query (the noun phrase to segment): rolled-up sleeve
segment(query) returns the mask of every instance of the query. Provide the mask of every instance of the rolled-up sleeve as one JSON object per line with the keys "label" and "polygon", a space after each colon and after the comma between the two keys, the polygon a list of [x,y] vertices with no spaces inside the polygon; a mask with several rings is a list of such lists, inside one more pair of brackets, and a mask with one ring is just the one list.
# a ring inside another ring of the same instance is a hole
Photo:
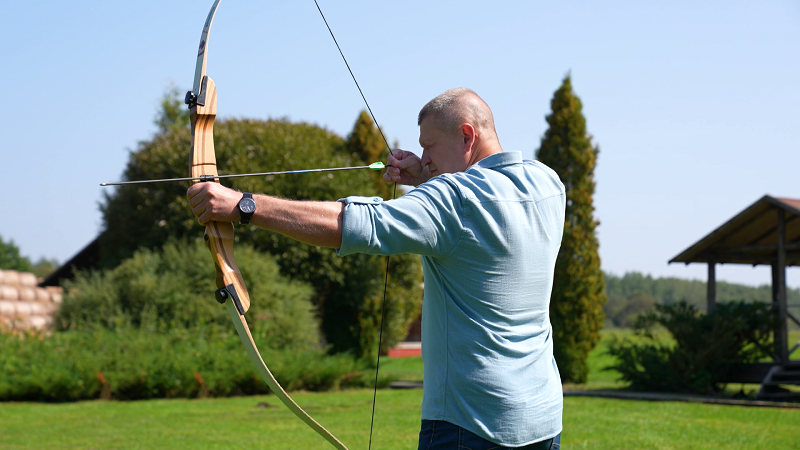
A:
{"label": "rolled-up sleeve", "polygon": [[373,206],[383,204],[383,199],[379,197],[366,197],[353,196],[338,200],[345,204],[343,223],[343,232],[341,248],[337,249],[338,256],[344,256],[356,253],[366,253],[370,247],[370,242],[375,240],[375,228],[373,218],[370,213]]}
{"label": "rolled-up sleeve", "polygon": [[429,181],[398,199],[385,201],[379,197],[349,197],[338,200],[345,203],[343,222],[342,246],[336,252],[341,256],[360,253],[383,255],[407,253],[433,256],[447,253],[454,247],[461,235],[462,226],[457,210],[462,206],[450,183]]}

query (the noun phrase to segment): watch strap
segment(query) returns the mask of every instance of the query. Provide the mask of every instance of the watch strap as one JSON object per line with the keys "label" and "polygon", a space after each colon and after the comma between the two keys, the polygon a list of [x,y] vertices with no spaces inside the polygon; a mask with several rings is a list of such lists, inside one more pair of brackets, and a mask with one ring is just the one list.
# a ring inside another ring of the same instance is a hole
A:
{"label": "watch strap", "polygon": [[244,199],[253,199],[253,193],[244,192],[242,198],[239,203],[240,218],[239,223],[242,224],[249,224],[250,221],[254,213],[255,209],[250,212],[244,212],[241,207],[241,204]]}

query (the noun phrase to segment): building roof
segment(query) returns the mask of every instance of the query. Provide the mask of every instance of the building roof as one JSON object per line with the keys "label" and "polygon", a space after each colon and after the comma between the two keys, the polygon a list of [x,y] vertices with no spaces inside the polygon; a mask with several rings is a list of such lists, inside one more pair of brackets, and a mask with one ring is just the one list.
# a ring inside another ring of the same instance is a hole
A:
{"label": "building roof", "polygon": [[786,266],[800,266],[800,199],[780,198],[766,195],[761,198],[669,261],[670,263],[681,262],[685,263],[700,262],[732,263],[757,265],[774,263],[777,258],[777,239],[778,211],[784,211],[786,236]]}
{"label": "building roof", "polygon": [[99,260],[99,236],[98,236],[69,260],[38,284],[40,287],[55,286],[59,286],[63,280],[74,279],[76,270],[84,270],[95,269]]}

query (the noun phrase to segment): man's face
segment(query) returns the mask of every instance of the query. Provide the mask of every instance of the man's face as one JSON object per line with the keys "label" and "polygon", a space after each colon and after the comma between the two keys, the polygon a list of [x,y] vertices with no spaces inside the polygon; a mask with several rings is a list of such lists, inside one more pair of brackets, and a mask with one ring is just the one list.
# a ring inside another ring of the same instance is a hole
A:
{"label": "man's face", "polygon": [[431,178],[444,173],[454,173],[467,170],[468,164],[464,139],[460,132],[446,132],[438,128],[437,119],[432,115],[428,115],[420,125],[420,133],[419,142],[423,150],[421,161],[423,168],[428,169]]}

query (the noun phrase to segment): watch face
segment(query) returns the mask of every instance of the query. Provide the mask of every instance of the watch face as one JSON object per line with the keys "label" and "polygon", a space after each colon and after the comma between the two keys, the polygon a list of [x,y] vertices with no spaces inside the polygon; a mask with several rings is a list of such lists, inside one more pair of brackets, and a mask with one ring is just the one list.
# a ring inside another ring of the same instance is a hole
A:
{"label": "watch face", "polygon": [[240,200],[239,206],[241,213],[249,214],[254,212],[256,208],[256,202],[251,198],[244,198]]}

